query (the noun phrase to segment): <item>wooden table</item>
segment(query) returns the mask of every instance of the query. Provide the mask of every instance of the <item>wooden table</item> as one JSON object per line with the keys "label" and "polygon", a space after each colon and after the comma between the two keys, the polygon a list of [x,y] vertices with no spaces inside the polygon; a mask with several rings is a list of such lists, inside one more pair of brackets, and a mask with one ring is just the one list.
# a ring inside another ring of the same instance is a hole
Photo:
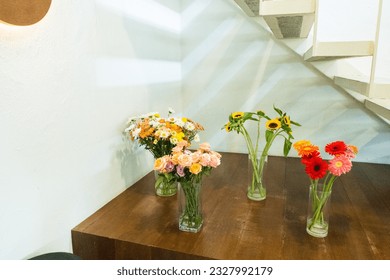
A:
{"label": "wooden table", "polygon": [[202,230],[198,233],[179,232],[177,222],[177,196],[165,198],[154,195],[154,178],[151,172],[111,201],[72,230],[72,241],[74,253],[85,259],[273,259],[390,259],[390,165],[355,163],[352,171],[336,180],[332,193],[331,204],[329,233],[326,238],[315,238],[308,235],[305,230],[308,195],[308,179],[298,158],[269,157],[266,182],[267,186],[267,197],[265,201],[257,202],[248,200],[246,196],[247,182],[247,155],[234,153],[222,153],[222,164],[203,180],[203,202],[204,222]]}

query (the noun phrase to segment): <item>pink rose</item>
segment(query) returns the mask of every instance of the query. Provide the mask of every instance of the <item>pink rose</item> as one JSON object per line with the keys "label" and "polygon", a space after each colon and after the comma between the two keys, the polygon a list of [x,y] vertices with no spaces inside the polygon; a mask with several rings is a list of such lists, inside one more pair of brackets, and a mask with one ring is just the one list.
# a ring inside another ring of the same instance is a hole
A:
{"label": "pink rose", "polygon": [[210,152],[211,150],[210,144],[206,142],[199,145],[199,147],[200,149],[206,152]]}
{"label": "pink rose", "polygon": [[191,158],[193,163],[198,162],[199,162],[201,155],[202,154],[198,151],[195,152],[191,154]]}
{"label": "pink rose", "polygon": [[209,166],[210,166],[214,168],[215,168],[220,165],[221,162],[219,157],[217,155],[213,154],[210,155],[210,159]]}
{"label": "pink rose", "polygon": [[191,155],[187,154],[182,154],[178,157],[178,161],[179,165],[182,165],[183,167],[187,167],[191,166],[192,162]]}
{"label": "pink rose", "polygon": [[173,147],[172,150],[173,153],[178,153],[182,152],[182,147],[181,147],[177,145],[178,146]]}
{"label": "pink rose", "polygon": [[209,166],[210,162],[210,154],[206,153],[202,153],[204,154],[201,154],[199,162],[202,166]]}
{"label": "pink rose", "polygon": [[174,165],[172,161],[168,161],[165,166],[165,171],[168,173],[172,172],[174,169]]}
{"label": "pink rose", "polygon": [[211,151],[210,154],[219,158],[219,159],[223,156],[217,152],[213,151]]}
{"label": "pink rose", "polygon": [[184,177],[185,175],[184,171],[184,167],[179,165],[176,167],[176,172],[180,177]]}

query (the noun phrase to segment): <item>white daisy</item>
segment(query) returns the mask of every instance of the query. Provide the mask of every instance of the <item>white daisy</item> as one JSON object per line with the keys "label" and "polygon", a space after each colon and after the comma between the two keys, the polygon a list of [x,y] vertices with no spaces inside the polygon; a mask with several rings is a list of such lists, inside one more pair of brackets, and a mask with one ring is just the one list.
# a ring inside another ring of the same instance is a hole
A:
{"label": "white daisy", "polygon": [[135,128],[135,124],[131,124],[130,126],[125,129],[125,132],[127,132],[134,129]]}
{"label": "white daisy", "polygon": [[176,145],[178,143],[178,139],[174,137],[172,137],[171,136],[170,141],[173,145]]}
{"label": "white daisy", "polygon": [[141,128],[136,128],[138,129],[133,130],[132,135],[135,139],[136,138],[138,137],[140,132],[141,132]]}
{"label": "white daisy", "polygon": [[191,122],[186,122],[184,126],[184,128],[190,131],[193,131],[195,128],[194,124]]}
{"label": "white daisy", "polygon": [[175,124],[181,127],[184,127],[185,125],[185,124],[182,119],[178,118],[175,118],[174,121]]}
{"label": "white daisy", "polygon": [[199,134],[196,134],[194,137],[194,141],[197,142],[201,141],[200,140],[200,138]]}

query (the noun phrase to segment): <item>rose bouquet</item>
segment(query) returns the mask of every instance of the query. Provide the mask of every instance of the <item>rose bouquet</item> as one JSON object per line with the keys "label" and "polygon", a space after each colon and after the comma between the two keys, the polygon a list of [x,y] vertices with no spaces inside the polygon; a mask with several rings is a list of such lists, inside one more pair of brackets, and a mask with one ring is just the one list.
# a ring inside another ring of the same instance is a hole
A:
{"label": "rose bouquet", "polygon": [[[307,224],[307,232],[312,235],[318,237],[326,237],[328,230],[328,223],[324,210],[330,197],[335,180],[343,174],[348,173],[352,167],[352,160],[358,152],[357,146],[349,145],[342,141],[335,141],[330,143],[325,146],[325,152],[333,157],[329,160],[324,160],[321,156],[318,146],[314,145],[309,140],[301,140],[293,144],[294,149],[299,153],[297,154],[301,157],[301,161],[305,167],[305,171],[310,180],[310,195]],[[319,180],[323,178],[323,182]]]}
{"label": "rose bouquet", "polygon": [[[300,124],[291,120],[287,113],[274,106],[274,109],[278,115],[276,118],[271,118],[262,111],[252,112],[235,112],[229,115],[229,121],[224,127],[227,132],[234,131],[243,135],[246,142],[251,166],[250,171],[250,181],[247,194],[248,198],[255,200],[262,200],[266,198],[266,189],[263,183],[263,173],[269,150],[277,136],[280,136],[284,138],[284,145],[283,152],[284,156],[287,156],[291,148],[292,143],[290,139],[293,139],[291,125],[301,126]],[[253,141],[245,125],[246,121],[253,121],[257,123],[256,139]],[[259,146],[260,142],[261,131],[260,123],[262,119],[265,119],[265,143],[263,148],[261,151]]]}
{"label": "rose bouquet", "polygon": [[[155,159],[171,153],[173,148],[181,141],[185,141],[189,143],[192,141],[199,142],[199,131],[204,129],[201,125],[187,118],[183,117],[180,118],[171,116],[174,112],[171,108],[169,110],[167,118],[162,118],[159,113],[153,112],[129,119],[125,133],[134,141],[138,141],[139,145],[150,151]],[[173,180],[167,180],[166,176],[162,176],[161,174],[155,172],[156,182],[155,187],[157,196],[170,196],[176,194],[177,188],[177,183]]]}
{"label": "rose bouquet", "polygon": [[200,144],[199,149],[195,151],[188,150],[188,142],[182,140],[173,149],[171,155],[166,155],[155,160],[154,169],[164,175],[167,181],[179,181],[179,196],[179,229],[185,231],[196,232],[200,230],[203,220],[201,209],[200,188],[203,175],[209,175],[212,169],[218,167],[221,162],[221,155],[210,149],[210,145],[207,143]]}

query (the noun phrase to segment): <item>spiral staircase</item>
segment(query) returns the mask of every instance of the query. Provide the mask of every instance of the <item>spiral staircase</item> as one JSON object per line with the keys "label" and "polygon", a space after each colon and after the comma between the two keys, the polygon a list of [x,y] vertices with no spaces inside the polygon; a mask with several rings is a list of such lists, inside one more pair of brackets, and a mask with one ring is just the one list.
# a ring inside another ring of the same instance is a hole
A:
{"label": "spiral staircase", "polygon": [[387,20],[390,14],[390,1],[376,0],[234,0],[245,13],[290,48],[334,82],[334,84],[343,89],[390,125],[390,54],[389,50],[390,40],[390,30],[386,30],[388,26]]}

